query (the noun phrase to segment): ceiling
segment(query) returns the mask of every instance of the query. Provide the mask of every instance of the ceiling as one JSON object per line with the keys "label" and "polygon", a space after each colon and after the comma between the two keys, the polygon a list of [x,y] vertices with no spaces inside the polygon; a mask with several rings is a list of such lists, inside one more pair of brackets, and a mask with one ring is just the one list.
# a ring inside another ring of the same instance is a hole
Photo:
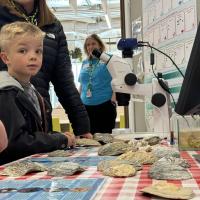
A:
{"label": "ceiling", "polygon": [[[120,0],[47,0],[48,5],[56,16],[62,23],[64,30],[66,34],[72,34],[81,37],[85,38],[85,36],[92,33],[96,33],[106,35],[110,38],[110,35],[118,37],[121,34],[120,29]],[[108,19],[108,23],[106,20],[106,14]],[[108,24],[110,20],[110,25]]]}

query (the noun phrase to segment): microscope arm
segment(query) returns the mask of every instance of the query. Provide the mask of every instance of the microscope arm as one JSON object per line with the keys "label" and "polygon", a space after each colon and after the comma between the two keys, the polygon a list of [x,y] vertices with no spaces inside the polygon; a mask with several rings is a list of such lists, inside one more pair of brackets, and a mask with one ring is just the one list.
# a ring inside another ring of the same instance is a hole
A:
{"label": "microscope arm", "polygon": [[[137,83],[137,78],[133,72],[132,72],[130,64],[123,59],[115,55],[111,56],[104,53],[102,53],[100,57],[100,59],[106,63],[107,63],[107,68],[112,77],[112,79],[111,84],[114,92],[117,92],[138,95],[142,95],[147,97],[152,97],[152,103],[154,104],[153,109],[153,121],[154,132],[163,138],[169,136],[170,130],[170,117],[169,113],[170,101],[169,94],[166,93],[161,87],[157,79],[152,79],[152,83],[145,84],[141,84]],[[159,98],[157,102],[157,97],[161,98],[162,100],[160,104]],[[153,97],[155,97],[156,101],[153,101]]]}
{"label": "microscope arm", "polygon": [[131,67],[128,62],[124,61],[126,60],[114,55],[110,57],[109,55],[102,53],[100,59],[104,61],[105,63],[107,60],[107,68],[112,77],[111,86],[112,84],[113,91],[123,93],[139,95],[149,96],[151,97],[153,93],[152,88],[152,84],[138,84],[137,82],[137,78],[133,72],[132,73]]}

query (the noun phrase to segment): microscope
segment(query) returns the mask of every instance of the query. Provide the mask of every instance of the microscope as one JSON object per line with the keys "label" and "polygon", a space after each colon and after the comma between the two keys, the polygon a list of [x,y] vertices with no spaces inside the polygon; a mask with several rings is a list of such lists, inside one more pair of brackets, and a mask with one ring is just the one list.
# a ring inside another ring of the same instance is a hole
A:
{"label": "microscope", "polygon": [[[133,72],[130,64],[125,59],[115,55],[109,55],[96,49],[92,53],[95,57],[101,60],[107,64],[107,68],[112,78],[111,84],[114,92],[137,95],[142,95],[146,97],[150,97],[153,105],[153,129],[154,134],[162,138],[167,138],[170,134],[170,98],[168,93],[161,87],[160,82],[167,84],[164,80],[153,78],[151,83],[142,84],[138,83],[138,78]],[[138,44],[136,39],[133,38],[129,39],[121,39],[118,43],[118,49],[123,51],[121,52],[126,55],[131,56],[131,52],[140,45]]]}

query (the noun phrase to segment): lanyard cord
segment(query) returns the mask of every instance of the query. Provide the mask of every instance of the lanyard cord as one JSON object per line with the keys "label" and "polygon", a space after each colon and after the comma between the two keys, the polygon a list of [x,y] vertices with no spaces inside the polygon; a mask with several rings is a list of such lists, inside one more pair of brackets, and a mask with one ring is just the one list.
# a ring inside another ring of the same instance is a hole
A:
{"label": "lanyard cord", "polygon": [[32,23],[32,24],[37,26],[38,22],[37,24],[37,20],[36,16],[38,13],[38,8],[36,8],[36,10],[34,14],[30,16],[28,16],[21,11],[15,4],[13,1],[14,0],[10,0],[10,2],[11,4],[18,13],[23,16],[24,19],[28,22]]}
{"label": "lanyard cord", "polygon": [[91,59],[91,63],[89,59],[89,71],[88,69],[89,75],[89,80],[87,86],[87,90],[90,90],[91,92],[92,88],[92,79],[93,73],[99,63],[99,59],[95,65],[94,66]]}

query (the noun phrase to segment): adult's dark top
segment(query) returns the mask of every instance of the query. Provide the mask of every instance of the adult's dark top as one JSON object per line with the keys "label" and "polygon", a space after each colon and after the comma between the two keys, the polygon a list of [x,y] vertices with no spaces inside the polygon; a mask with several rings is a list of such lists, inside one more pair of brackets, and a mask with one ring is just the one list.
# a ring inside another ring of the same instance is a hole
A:
{"label": "adult's dark top", "polygon": [[[49,92],[50,82],[52,83],[57,96],[59,101],[62,105],[65,110],[72,125],[73,130],[76,135],[81,135],[91,131],[90,130],[89,119],[86,111],[80,99],[80,97],[74,83],[74,79],[71,67],[71,63],[68,50],[66,38],[63,29],[62,25],[60,23],[51,12],[47,6],[45,1],[41,0],[43,1],[38,1],[39,3],[38,25],[46,34],[44,41],[44,48],[43,61],[42,68],[36,76],[32,77],[31,82],[36,88],[43,97],[50,103],[50,99]],[[3,25],[17,21],[26,21],[22,14],[17,11],[11,4],[10,0],[0,0],[0,29]],[[6,70],[7,68],[0,59],[0,70]],[[48,117],[49,127],[49,131],[51,128],[51,110]]]}

